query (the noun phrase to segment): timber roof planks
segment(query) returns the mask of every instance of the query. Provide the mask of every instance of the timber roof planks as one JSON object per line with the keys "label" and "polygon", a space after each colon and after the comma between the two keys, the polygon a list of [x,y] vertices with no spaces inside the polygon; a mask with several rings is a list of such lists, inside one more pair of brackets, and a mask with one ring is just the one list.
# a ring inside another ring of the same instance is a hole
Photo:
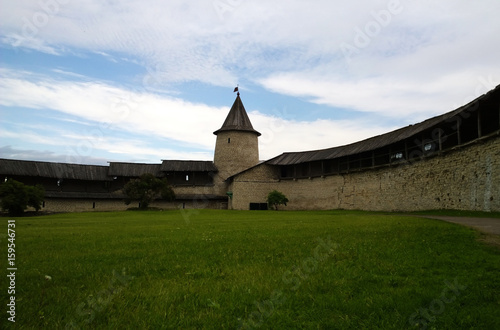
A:
{"label": "timber roof planks", "polygon": [[108,175],[114,177],[139,177],[142,175],[147,173],[152,174],[157,177],[163,177],[164,175],[160,169],[162,164],[154,164],[136,163],[114,162],[110,162],[109,170]]}
{"label": "timber roof planks", "polygon": [[500,93],[500,85],[494,89],[465,105],[455,110],[439,116],[434,117],[417,124],[398,129],[394,131],[347,145],[336,147],[318,150],[299,152],[286,152],[265,162],[271,165],[291,165],[314,161],[328,160],[375,150],[381,148],[403,141],[429,129],[431,129],[442,123],[454,123],[456,118],[463,113],[462,117],[466,118],[470,115],[465,112],[476,110],[476,102],[486,100],[492,96],[497,98]]}
{"label": "timber roof planks", "polygon": [[108,166],[89,165],[85,165],[62,163],[58,163],[35,161],[12,160],[6,159],[0,159],[0,174],[5,175],[43,177],[47,178],[66,179],[72,179],[94,181],[107,181],[111,180],[108,176]]}
{"label": "timber roof planks", "polygon": [[165,176],[164,172],[217,172],[217,169],[212,161],[195,161],[173,160],[163,160],[162,164],[147,164],[133,163],[111,162],[109,169],[109,176],[135,177],[139,177],[143,174],[149,173],[154,175],[157,177],[163,177]]}
{"label": "timber roof planks", "polygon": [[127,163],[123,162],[110,162],[110,166],[86,165],[20,160],[0,159],[0,175],[42,177],[60,179],[70,179],[90,181],[112,181],[114,177],[139,177],[144,174],[149,173],[159,177],[164,177],[166,172],[218,172],[212,161],[190,161],[164,160],[162,164]]}
{"label": "timber roof planks", "polygon": [[217,172],[217,169],[212,161],[197,161],[175,160],[163,160],[161,167],[161,171],[166,172]]}

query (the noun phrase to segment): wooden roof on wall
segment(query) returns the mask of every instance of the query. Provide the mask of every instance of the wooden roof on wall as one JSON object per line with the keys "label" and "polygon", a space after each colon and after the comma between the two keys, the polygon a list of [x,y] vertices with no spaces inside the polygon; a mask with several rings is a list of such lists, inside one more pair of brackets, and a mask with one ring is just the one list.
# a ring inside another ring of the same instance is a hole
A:
{"label": "wooden roof on wall", "polygon": [[160,164],[131,163],[121,162],[111,162],[109,166],[87,165],[20,160],[0,159],[0,175],[11,176],[23,176],[40,177],[62,179],[69,179],[93,181],[112,181],[113,177],[139,177],[144,174],[149,173],[159,177],[164,177],[166,172],[218,172],[212,161],[194,161],[172,160],[165,160]]}
{"label": "wooden roof on wall", "polygon": [[[485,100],[490,97],[498,97],[500,93],[500,85],[488,93],[455,110],[439,116],[434,117],[417,124],[408,126],[400,129],[351,144],[342,146],[318,150],[299,152],[287,152],[280,155],[265,162],[271,165],[290,165],[314,161],[327,160],[357,154],[374,150],[388,146],[405,140],[437,126],[442,123],[454,121],[454,118],[467,111],[476,110],[478,101]],[[468,118],[469,114],[465,114],[461,117]]]}
{"label": "wooden roof on wall", "polygon": [[212,161],[197,161],[175,160],[163,160],[160,170],[164,172],[217,172],[217,169]]}
{"label": "wooden roof on wall", "polygon": [[139,177],[144,174],[152,174],[157,177],[162,177],[164,176],[160,169],[162,164],[153,164],[137,163],[115,162],[110,162],[109,170],[108,175],[112,177]]}
{"label": "wooden roof on wall", "polygon": [[88,165],[61,163],[16,160],[4,159],[0,159],[0,175],[26,176],[43,177],[47,178],[66,179],[72,179],[94,181],[109,181],[108,172],[108,166]]}

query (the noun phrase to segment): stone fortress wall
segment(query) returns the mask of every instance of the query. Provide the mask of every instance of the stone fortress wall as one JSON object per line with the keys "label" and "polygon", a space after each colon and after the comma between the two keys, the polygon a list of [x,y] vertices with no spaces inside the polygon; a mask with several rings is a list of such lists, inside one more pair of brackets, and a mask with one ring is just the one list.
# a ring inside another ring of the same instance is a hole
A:
{"label": "stone fortress wall", "polygon": [[249,209],[249,203],[264,203],[269,192],[275,189],[284,193],[289,200],[289,204],[281,209],[292,210],[347,209],[352,210],[397,211],[410,211],[436,209],[449,209],[487,211],[500,211],[500,135],[495,135],[416,161],[402,164],[362,170],[334,175],[299,179],[279,179],[279,167],[266,164],[259,165],[235,177],[229,189],[234,193],[229,207],[240,210]]}
{"label": "stone fortress wall", "polygon": [[312,151],[285,153],[259,164],[258,131],[254,130],[240,97],[239,93],[222,127],[214,133],[217,137],[213,161],[189,161],[165,160],[160,164],[149,164],[112,162],[107,166],[70,164],[0,159],[0,175],[6,180],[13,179],[30,185],[42,184],[47,192],[43,211],[62,212],[125,210],[138,204],[124,205],[121,189],[128,181],[147,173],[167,179],[176,194],[175,202],[155,201],[150,206],[166,209],[199,209],[203,208],[249,210],[252,203],[265,204],[268,193],[274,190],[282,191],[289,200],[286,210],[314,210],[339,209],[385,211],[410,211],[436,209],[449,209],[487,211],[500,211],[500,85],[491,91],[454,111],[388,133],[344,146]]}
{"label": "stone fortress wall", "polygon": [[[70,198],[47,198],[41,211],[48,212],[91,212],[114,211],[123,211],[131,208],[138,207],[138,203],[131,203],[130,205],[126,205],[122,199],[92,199]],[[182,200],[178,200],[171,202],[159,201],[155,201],[150,204],[150,207],[166,210],[179,209],[227,209],[227,203],[219,200],[213,200],[201,197]],[[34,209],[30,207],[27,211],[34,211]]]}

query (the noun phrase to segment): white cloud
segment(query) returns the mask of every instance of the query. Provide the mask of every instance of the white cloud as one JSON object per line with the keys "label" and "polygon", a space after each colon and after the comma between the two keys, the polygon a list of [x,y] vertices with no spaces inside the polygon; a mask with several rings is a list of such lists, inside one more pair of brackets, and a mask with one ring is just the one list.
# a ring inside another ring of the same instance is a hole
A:
{"label": "white cloud", "polygon": [[[120,137],[114,136],[111,132],[99,129],[96,125],[78,132],[61,129],[45,124],[17,126],[13,129],[0,129],[0,137],[5,140],[9,139],[15,141],[15,146],[7,146],[0,153],[0,157],[13,158],[13,153],[4,151],[9,148],[16,148],[23,157],[29,154],[35,156],[40,160],[47,160],[56,157],[62,162],[81,163],[87,163],[90,159],[113,161],[159,162],[163,159],[209,160],[213,158],[210,151],[202,152],[181,151],[165,146],[159,146],[147,138],[139,138],[135,136]],[[39,147],[40,145],[56,151],[33,152],[28,149],[24,151],[19,147]],[[107,155],[107,159],[103,156],[99,157],[96,155]]]}
{"label": "white cloud", "polygon": [[307,73],[290,73],[278,74],[261,80],[261,84],[266,88],[276,92],[298,97],[302,97],[319,104],[365,112],[369,112],[388,117],[408,119],[412,122],[417,122],[431,116],[450,111],[470,101],[492,89],[500,82],[500,68],[495,73],[484,76],[472,71],[465,71],[440,77],[427,83],[409,78],[405,81],[396,80],[385,77],[374,77],[361,80],[344,80],[340,77],[328,77],[320,76],[315,78]]}
{"label": "white cloud", "polygon": [[250,115],[253,125],[262,135],[259,139],[260,157],[262,160],[269,159],[284,152],[315,150],[343,145],[362,140],[391,130],[394,127],[371,125],[367,125],[367,122],[362,120],[341,120],[337,121],[329,120],[302,121],[294,120],[287,120],[280,117],[273,117],[255,112],[251,112]]}
{"label": "white cloud", "polygon": [[[485,64],[479,74],[485,74],[498,65],[499,43],[494,42],[495,31],[500,30],[500,21],[496,18],[500,8],[498,0],[486,0],[479,2],[460,0],[427,1],[391,0],[346,2],[321,0],[306,2],[297,0],[255,1],[250,2],[222,0],[208,1],[132,1],[106,2],[91,0],[83,3],[57,0],[43,2],[21,0],[5,3],[0,16],[0,25],[4,42],[12,44],[21,41],[21,46],[59,55],[71,48],[109,56],[113,52],[139,58],[164,84],[194,80],[216,85],[231,86],[243,77],[255,81],[284,72],[311,72],[309,79],[316,78],[313,72],[324,71],[324,64],[332,64],[331,70],[325,70],[321,80],[357,80],[369,79],[375,74],[392,77],[404,84],[409,79],[420,76],[429,83],[441,76],[453,74],[457,67],[462,71],[477,62]],[[354,44],[358,28],[364,31],[378,21],[382,12],[387,12],[395,7],[386,23],[378,23],[379,31],[370,36],[368,47],[359,47],[350,64],[346,63],[340,45],[344,43]],[[391,91],[384,85],[376,91],[387,96]]]}
{"label": "white cloud", "polygon": [[[141,93],[128,90],[98,82],[81,82],[57,80],[48,77],[32,81],[16,77],[7,77],[0,82],[0,88],[5,96],[0,100],[0,104],[7,106],[20,106],[35,109],[53,109],[97,123],[98,129],[107,130],[115,126],[132,132],[153,133],[158,136],[208,147],[212,144],[199,139],[199,134],[210,133],[211,127],[217,127],[223,121],[226,110],[188,102],[179,99],[159,96],[145,92]],[[185,130],[186,126],[191,129],[188,135]]]}
{"label": "white cloud", "polygon": [[72,158],[65,154],[59,154],[52,151],[47,150],[43,151],[39,150],[21,149],[14,148],[11,146],[4,146],[0,148],[0,157],[8,159],[23,160],[32,160],[52,162],[69,163],[75,162],[79,164],[107,165],[108,159],[96,157],[88,156],[90,157],[82,157],[78,159]]}
{"label": "white cloud", "polygon": [[2,42],[9,45],[16,47],[22,47],[31,50],[43,53],[54,55],[61,55],[61,51],[47,44],[44,40],[31,37],[24,37],[20,35],[11,35],[13,36],[2,37]]}
{"label": "white cloud", "polygon": [[[128,155],[137,159],[211,159],[216,138],[211,134],[221,126],[229,110],[229,106],[221,108],[187,102],[182,99],[137,92],[97,82],[91,83],[56,79],[11,71],[3,69],[2,74],[5,78],[0,81],[1,105],[29,108],[38,111],[45,109],[55,110],[82,120],[86,128],[81,132],[73,132],[65,130],[54,130],[50,136],[45,135],[49,130],[48,124],[32,125],[20,125],[15,132],[3,131],[2,136],[21,140],[42,142],[48,145],[64,145],[76,155],[91,156],[94,150],[102,150],[110,154]],[[251,111],[250,116],[255,128],[263,134],[260,139],[261,159],[266,159],[286,151],[295,151],[314,148],[324,148],[355,141],[386,130],[386,127],[365,128],[362,121],[342,121],[318,120],[310,122],[289,120],[255,111]],[[175,147],[152,145],[153,141],[162,140],[173,142]],[[117,138],[117,133],[127,136]],[[181,145],[186,146],[186,151],[182,151]]]}
{"label": "white cloud", "polygon": [[[301,1],[255,1],[248,3],[241,1],[218,1],[227,5],[221,14],[215,5],[217,1],[171,1],[165,2],[149,1],[124,1],[111,3],[99,1],[88,1],[84,4],[64,1],[48,9],[37,2],[25,0],[5,4],[5,9],[1,15],[1,27],[7,37],[18,36],[26,39],[27,46],[31,41],[42,40],[46,45],[72,47],[105,53],[110,51],[132,54],[149,62],[150,67],[161,66],[172,81],[190,79],[220,83],[232,84],[235,72],[231,67],[237,64],[253,71],[281,68],[292,65],[307,65],[308,60],[317,56],[333,57],[339,54],[339,45],[343,42],[352,42],[356,26],[363,29],[373,19],[373,14],[387,9],[392,1],[361,1],[350,3],[324,0],[305,3]],[[375,39],[381,42],[388,35],[396,35],[396,42],[405,42],[410,31],[417,35],[427,34],[437,41],[453,32],[458,40],[463,36],[468,39],[476,34],[472,31],[486,32],[485,22],[491,24],[499,6],[495,0],[471,4],[464,1],[442,1],[437,4],[429,1],[418,3],[400,0],[402,13],[392,16],[390,23]],[[418,47],[421,40],[415,39],[411,42]],[[391,45],[397,49],[401,45]]]}
{"label": "white cloud", "polygon": [[[120,87],[133,82],[114,83],[85,79],[85,68],[50,68],[58,79],[27,72],[1,71],[2,106],[9,107],[17,106],[36,110],[51,109],[94,123],[97,129],[118,130],[135,136],[137,132],[200,150],[205,158],[212,151],[216,140],[211,133],[220,126],[229,109],[192,102],[158,93],[167,90],[171,93],[178,82],[197,81],[212,85],[233,87],[238,82],[258,83],[270,91],[320,104],[335,110],[353,111],[399,119],[412,123],[453,109],[480,95],[500,82],[500,43],[496,42],[496,34],[500,29],[500,2],[496,0],[472,1],[460,0],[424,1],[396,0],[364,0],[352,2],[323,0],[306,2],[298,0],[254,1],[217,0],[211,1],[112,1],[89,0],[84,3],[64,0],[38,1],[19,0],[5,2],[0,13],[0,39],[3,44],[62,57],[66,60],[77,54],[98,54],[113,62],[135,63],[147,70],[139,91]],[[254,111],[252,119],[256,129],[262,131],[261,158],[265,159],[286,150],[316,149],[346,143],[384,131],[389,128],[364,122],[315,120],[308,122],[279,119]],[[156,157],[159,153],[143,145],[141,138],[128,148],[115,140],[116,148],[104,143],[108,150],[139,153],[141,144],[147,152],[139,157]],[[165,145],[160,152],[166,158],[188,156]],[[348,59],[341,47],[344,43],[356,47]],[[395,8],[385,22],[380,21],[390,8]],[[360,44],[359,30],[365,35],[365,44]],[[269,127],[278,123],[287,128],[282,130]]]}

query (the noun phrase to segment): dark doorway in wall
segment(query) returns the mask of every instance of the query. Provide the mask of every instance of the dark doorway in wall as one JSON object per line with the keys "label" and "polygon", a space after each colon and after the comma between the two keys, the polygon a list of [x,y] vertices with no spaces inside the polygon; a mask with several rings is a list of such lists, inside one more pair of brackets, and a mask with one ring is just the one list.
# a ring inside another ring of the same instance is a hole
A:
{"label": "dark doorway in wall", "polygon": [[268,204],[266,203],[250,203],[250,210],[268,210]]}

